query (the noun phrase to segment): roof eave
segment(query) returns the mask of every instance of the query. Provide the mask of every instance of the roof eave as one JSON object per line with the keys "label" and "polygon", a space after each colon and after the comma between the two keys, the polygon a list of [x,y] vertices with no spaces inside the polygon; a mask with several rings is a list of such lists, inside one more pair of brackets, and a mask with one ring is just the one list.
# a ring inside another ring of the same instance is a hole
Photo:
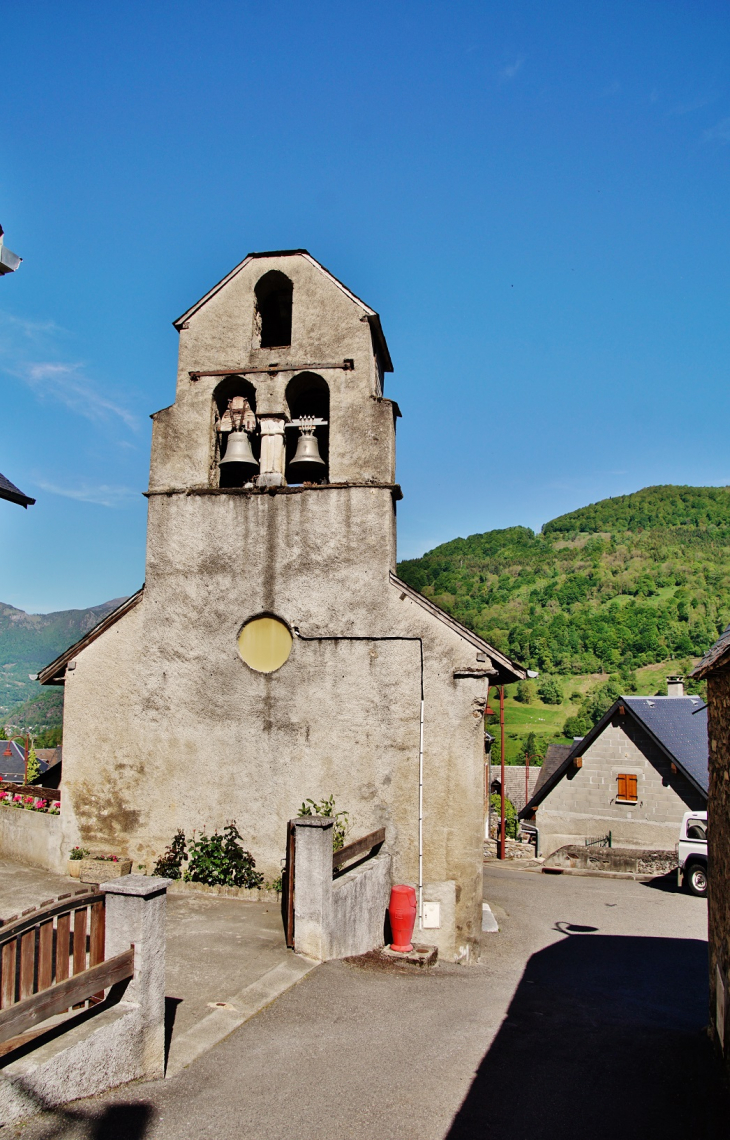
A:
{"label": "roof eave", "polygon": [[38,673],[37,678],[41,685],[63,685],[65,681],[65,671],[68,664],[75,656],[104,633],[122,617],[139,603],[142,597],[144,589],[144,584],[139,590],[104,618],[91,630]]}
{"label": "roof eave", "polygon": [[527,679],[527,670],[514,662],[459,622],[430,600],[400,579],[391,570],[390,575],[391,583],[439,620],[449,627],[459,636],[468,641],[477,649],[484,652],[497,667],[499,671],[493,683],[504,684]]}

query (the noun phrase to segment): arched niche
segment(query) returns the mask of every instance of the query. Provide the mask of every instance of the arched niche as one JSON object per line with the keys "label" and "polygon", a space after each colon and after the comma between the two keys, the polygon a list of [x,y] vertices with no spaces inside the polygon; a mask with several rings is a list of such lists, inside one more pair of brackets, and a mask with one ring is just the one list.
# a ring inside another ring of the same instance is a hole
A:
{"label": "arched niche", "polygon": [[[243,396],[248,402],[252,410],[256,412],[256,390],[253,384],[242,376],[229,376],[222,380],[213,391],[213,402],[218,421],[222,418],[228,407],[229,400],[236,396]],[[218,477],[218,486],[222,488],[238,487],[249,481],[255,471],[231,464],[218,467],[219,461],[224,458],[230,433],[219,433],[216,429],[214,445],[214,467]],[[254,457],[258,462],[260,455],[260,438],[258,432],[248,435]]]}
{"label": "arched niche", "polygon": [[320,375],[310,372],[303,372],[293,377],[287,386],[286,397],[290,418],[294,420],[304,416],[310,416],[327,420],[326,426],[318,426],[315,431],[320,456],[324,462],[324,468],[314,464],[311,473],[291,470],[290,466],[296,451],[300,434],[298,430],[289,427],[286,432],[286,476],[288,484],[296,484],[304,482],[329,483],[329,438],[330,396],[328,384]]}
{"label": "arched niche", "polygon": [[259,279],[255,287],[256,307],[256,325],[261,348],[286,347],[291,345],[293,286],[290,279],[280,271],[272,270]]}

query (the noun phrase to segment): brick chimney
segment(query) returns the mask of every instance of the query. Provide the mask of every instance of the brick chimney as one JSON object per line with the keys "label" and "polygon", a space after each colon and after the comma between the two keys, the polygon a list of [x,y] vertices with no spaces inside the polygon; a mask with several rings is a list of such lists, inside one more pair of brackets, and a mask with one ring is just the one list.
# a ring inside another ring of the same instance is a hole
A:
{"label": "brick chimney", "polygon": [[674,675],[666,678],[667,686],[667,694],[671,697],[680,697],[684,695],[683,675]]}

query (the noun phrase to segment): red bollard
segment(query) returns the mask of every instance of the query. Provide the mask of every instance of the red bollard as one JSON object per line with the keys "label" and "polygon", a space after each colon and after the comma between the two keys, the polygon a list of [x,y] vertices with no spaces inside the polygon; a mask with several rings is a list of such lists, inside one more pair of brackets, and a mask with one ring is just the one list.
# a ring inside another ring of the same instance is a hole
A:
{"label": "red bollard", "polygon": [[397,885],[392,887],[389,906],[389,914],[393,940],[390,950],[406,953],[412,951],[413,947],[410,941],[414,929],[417,907],[415,888],[405,885]]}

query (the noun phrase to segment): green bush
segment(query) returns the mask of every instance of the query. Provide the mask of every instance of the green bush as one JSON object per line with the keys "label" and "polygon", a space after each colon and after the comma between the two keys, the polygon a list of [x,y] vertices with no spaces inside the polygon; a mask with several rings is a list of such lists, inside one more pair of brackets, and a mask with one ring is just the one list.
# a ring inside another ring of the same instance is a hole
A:
{"label": "green bush", "polygon": [[563,702],[563,695],[562,688],[554,678],[545,675],[539,682],[537,688],[538,697],[546,704],[558,705]]}
{"label": "green bush", "polygon": [[255,859],[242,845],[242,837],[237,829],[236,822],[232,821],[224,827],[222,836],[216,829],[210,837],[203,832],[189,843],[188,865],[183,875],[185,881],[214,885],[254,888],[263,885],[263,875],[255,870]]}
{"label": "green bush", "polygon": [[529,683],[525,681],[520,681],[517,685],[514,699],[518,702],[524,704],[530,704],[533,696],[533,686]]}
{"label": "green bush", "polygon": [[167,878],[173,880],[180,880],[182,872],[182,863],[187,858],[185,833],[179,829],[164,854],[158,859],[153,868],[153,875]]}
{"label": "green bush", "polygon": [[349,826],[349,813],[345,811],[336,812],[334,795],[318,803],[310,799],[306,800],[301,806],[298,812],[298,817],[313,816],[319,816],[327,818],[333,818],[334,822],[333,833],[333,852],[342,849]]}
{"label": "green bush", "polygon": [[[263,875],[255,870],[255,861],[250,853],[243,848],[242,839],[234,820],[224,827],[222,836],[216,829],[211,836],[203,832],[193,837],[188,846],[183,830],[178,830],[169,846],[153,867],[153,874],[175,880],[180,879],[214,886],[259,887],[263,882]],[[183,863],[188,864],[183,871]]]}
{"label": "green bush", "polygon": [[[505,831],[506,837],[516,839],[519,825],[515,808],[511,801],[505,797]],[[495,815],[499,819],[501,815],[501,796],[497,793],[493,793],[490,797],[490,803],[493,817]]]}
{"label": "green bush", "polygon": [[27,768],[27,782],[30,783],[34,782],[41,774],[41,770],[40,763],[37,757],[34,746],[31,748],[28,755]]}

